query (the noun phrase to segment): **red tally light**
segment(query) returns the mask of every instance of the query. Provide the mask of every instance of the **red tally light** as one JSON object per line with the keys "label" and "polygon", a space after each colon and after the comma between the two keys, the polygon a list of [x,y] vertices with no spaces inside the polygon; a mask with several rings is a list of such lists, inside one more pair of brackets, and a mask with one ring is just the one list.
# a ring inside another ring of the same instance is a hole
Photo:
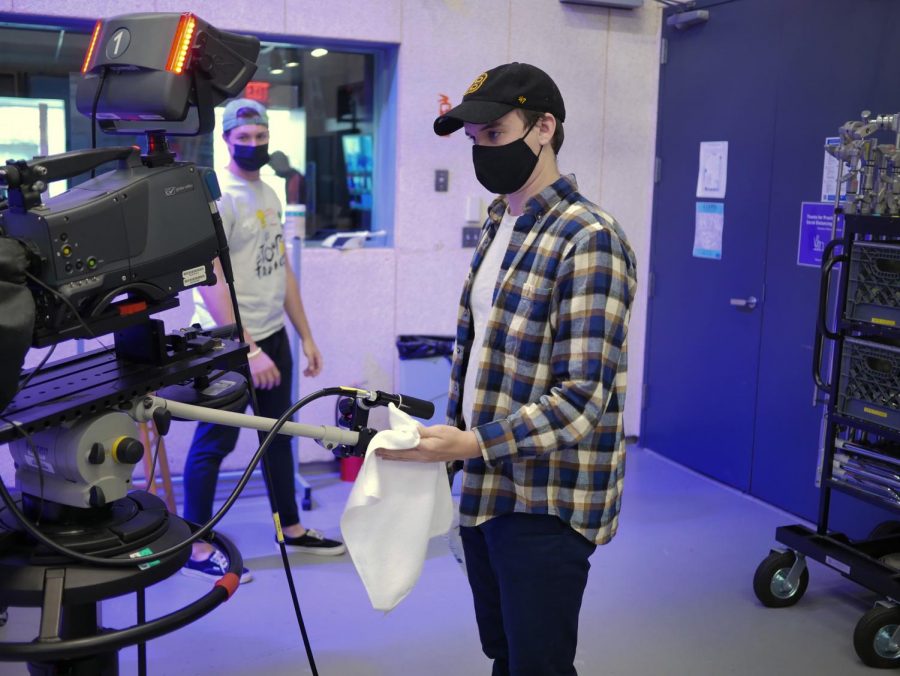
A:
{"label": "red tally light", "polygon": [[139,313],[144,311],[149,307],[145,301],[136,301],[124,303],[118,306],[119,316],[127,316]]}
{"label": "red tally light", "polygon": [[196,26],[196,19],[192,13],[186,13],[181,16],[172,44],[166,68],[169,71],[179,75],[184,72],[189,50],[192,42]]}
{"label": "red tally light", "polygon": [[102,21],[98,20],[95,25],[86,55],[83,64],[81,71],[83,74],[87,72],[92,61],[102,25]]}

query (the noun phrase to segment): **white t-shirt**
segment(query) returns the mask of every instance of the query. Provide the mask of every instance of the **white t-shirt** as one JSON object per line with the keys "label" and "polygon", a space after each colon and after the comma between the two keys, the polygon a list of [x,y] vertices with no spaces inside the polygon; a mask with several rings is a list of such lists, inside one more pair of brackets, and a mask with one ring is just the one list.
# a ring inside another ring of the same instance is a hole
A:
{"label": "white t-shirt", "polygon": [[[226,170],[218,174],[222,196],[218,202],[233,268],[239,309],[244,328],[256,342],[277,332],[284,326],[284,303],[286,284],[286,255],[282,219],[282,205],[274,190],[261,180],[247,181]],[[198,322],[207,329],[215,324],[197,286],[193,292],[195,311],[192,322]]]}
{"label": "white t-shirt", "polygon": [[471,353],[469,357],[463,390],[462,411],[466,417],[467,427],[471,428],[474,418],[472,409],[479,367],[486,335],[487,323],[492,309],[493,293],[498,282],[501,268],[518,216],[512,216],[509,212],[505,211],[494,237],[472,281],[469,302],[474,334]]}

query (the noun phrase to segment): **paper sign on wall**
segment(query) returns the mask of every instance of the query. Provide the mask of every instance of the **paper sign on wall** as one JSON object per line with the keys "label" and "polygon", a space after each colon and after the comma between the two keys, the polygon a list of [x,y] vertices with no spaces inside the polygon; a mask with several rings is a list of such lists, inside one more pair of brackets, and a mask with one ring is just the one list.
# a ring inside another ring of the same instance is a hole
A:
{"label": "paper sign on wall", "polygon": [[[821,199],[822,202],[828,202],[833,204],[835,200],[836,184],[839,167],[839,160],[826,151],[824,153],[823,173]],[[840,137],[828,137],[824,140],[826,145],[834,145],[840,143]],[[841,201],[846,201],[846,195],[847,183],[843,182],[841,186]],[[845,162],[843,177],[848,176],[849,168]]]}
{"label": "paper sign on wall", "polygon": [[724,199],[726,194],[728,151],[728,142],[723,140],[718,142],[701,142],[696,195],[697,198],[707,198]]}
{"label": "paper sign on wall", "polygon": [[713,202],[697,202],[696,207],[694,244],[693,249],[693,256],[700,258],[705,258],[718,260],[722,258],[722,242],[724,223],[724,204]]}
{"label": "paper sign on wall", "polygon": [[[831,233],[834,208],[832,204],[811,202],[802,202],[801,208],[800,231],[799,235],[797,264],[802,266],[821,267],[823,251],[826,245],[831,239]],[[840,238],[843,234],[843,214],[839,214],[836,232],[836,237]]]}

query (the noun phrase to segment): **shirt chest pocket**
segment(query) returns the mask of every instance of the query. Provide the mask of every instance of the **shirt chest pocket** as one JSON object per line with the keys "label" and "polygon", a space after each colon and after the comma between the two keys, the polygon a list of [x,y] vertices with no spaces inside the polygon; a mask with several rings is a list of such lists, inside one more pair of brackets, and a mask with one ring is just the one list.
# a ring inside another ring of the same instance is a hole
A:
{"label": "shirt chest pocket", "polygon": [[509,319],[509,331],[508,335],[512,340],[507,347],[514,349],[530,344],[535,344],[539,345],[550,332],[551,307],[552,287],[541,287],[527,284],[522,287],[521,295],[515,309]]}

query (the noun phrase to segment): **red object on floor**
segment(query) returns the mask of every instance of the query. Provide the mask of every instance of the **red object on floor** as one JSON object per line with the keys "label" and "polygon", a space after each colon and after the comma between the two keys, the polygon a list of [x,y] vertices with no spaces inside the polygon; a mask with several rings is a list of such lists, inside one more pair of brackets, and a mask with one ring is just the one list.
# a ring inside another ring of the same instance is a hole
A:
{"label": "red object on floor", "polygon": [[363,462],[363,458],[356,456],[341,458],[340,463],[340,476],[341,480],[351,482],[355,481]]}

